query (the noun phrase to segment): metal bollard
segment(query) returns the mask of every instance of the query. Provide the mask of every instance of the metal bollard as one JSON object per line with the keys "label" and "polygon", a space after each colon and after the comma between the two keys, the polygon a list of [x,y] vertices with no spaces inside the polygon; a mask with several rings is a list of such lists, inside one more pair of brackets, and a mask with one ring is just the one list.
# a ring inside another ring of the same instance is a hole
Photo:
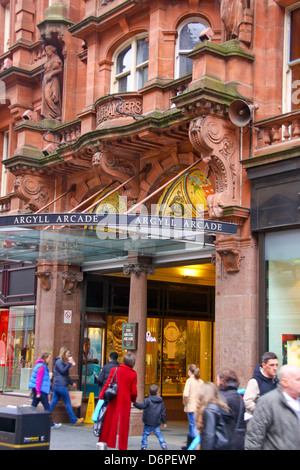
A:
{"label": "metal bollard", "polygon": [[96,446],[96,450],[107,450],[107,444],[104,442],[97,442]]}

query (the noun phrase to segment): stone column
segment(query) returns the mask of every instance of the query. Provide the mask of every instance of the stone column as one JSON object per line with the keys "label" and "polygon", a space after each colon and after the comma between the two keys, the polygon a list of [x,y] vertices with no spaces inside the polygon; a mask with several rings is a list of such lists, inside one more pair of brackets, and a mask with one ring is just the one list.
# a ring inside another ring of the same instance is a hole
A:
{"label": "stone column", "polygon": [[129,304],[128,323],[138,323],[138,328],[137,349],[133,352],[136,357],[135,369],[137,373],[138,377],[137,385],[138,389],[138,396],[137,401],[142,401],[145,396],[145,369],[146,347],[147,309],[147,274],[154,274],[154,267],[150,264],[150,259],[145,259],[137,258],[132,262],[131,262],[123,268],[124,274],[130,274],[130,293]]}

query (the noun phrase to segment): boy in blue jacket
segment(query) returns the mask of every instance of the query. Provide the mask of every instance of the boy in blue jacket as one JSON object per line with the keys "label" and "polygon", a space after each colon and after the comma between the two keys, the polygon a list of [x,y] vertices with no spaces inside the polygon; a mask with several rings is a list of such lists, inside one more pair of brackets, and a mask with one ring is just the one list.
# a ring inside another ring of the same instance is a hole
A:
{"label": "boy in blue jacket", "polygon": [[149,396],[141,403],[134,402],[134,406],[139,409],[143,409],[143,419],[144,427],[142,437],[141,446],[141,450],[146,450],[148,437],[153,430],[160,444],[162,449],[167,450],[167,445],[163,437],[159,427],[161,422],[163,423],[163,427],[167,427],[166,420],[166,412],[163,400],[158,394],[159,393],[159,389],[157,385],[154,384],[149,387]]}

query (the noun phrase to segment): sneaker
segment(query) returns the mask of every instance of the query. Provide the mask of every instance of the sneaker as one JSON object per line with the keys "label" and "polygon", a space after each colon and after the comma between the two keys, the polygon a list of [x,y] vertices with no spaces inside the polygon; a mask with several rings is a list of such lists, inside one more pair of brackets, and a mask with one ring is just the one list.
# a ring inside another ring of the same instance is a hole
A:
{"label": "sneaker", "polygon": [[77,425],[80,425],[84,420],[84,418],[79,418],[75,424],[74,422],[75,427]]}
{"label": "sneaker", "polygon": [[144,446],[140,448],[142,449],[140,450],[144,450],[148,449]]}
{"label": "sneaker", "polygon": [[162,448],[162,450],[167,450],[167,445],[163,445]]}
{"label": "sneaker", "polygon": [[55,424],[51,425],[51,429],[57,429],[61,427],[61,423],[53,423]]}

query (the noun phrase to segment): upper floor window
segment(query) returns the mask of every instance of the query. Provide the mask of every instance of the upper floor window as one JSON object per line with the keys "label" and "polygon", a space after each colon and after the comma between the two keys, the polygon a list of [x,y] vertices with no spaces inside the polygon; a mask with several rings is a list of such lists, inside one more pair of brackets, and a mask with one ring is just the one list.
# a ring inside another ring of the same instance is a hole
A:
{"label": "upper floor window", "polygon": [[202,31],[210,26],[205,20],[201,19],[190,19],[184,23],[179,27],[176,48],[175,75],[175,79],[192,73],[193,62],[191,58],[188,57],[188,54],[193,50],[195,46],[201,42],[199,36]]}
{"label": "upper floor window", "polygon": [[122,50],[118,50],[115,56],[112,89],[113,92],[121,92],[136,91],[144,86],[148,78],[149,43],[147,37],[136,37],[131,39]]}
{"label": "upper floor window", "polygon": [[300,21],[300,3],[298,3],[296,7],[287,11],[286,15],[285,34],[286,39],[285,43],[286,45],[285,50],[286,64],[284,80],[286,85],[285,88],[286,92],[283,107],[284,112],[294,111],[300,109],[300,27],[299,29]]}

